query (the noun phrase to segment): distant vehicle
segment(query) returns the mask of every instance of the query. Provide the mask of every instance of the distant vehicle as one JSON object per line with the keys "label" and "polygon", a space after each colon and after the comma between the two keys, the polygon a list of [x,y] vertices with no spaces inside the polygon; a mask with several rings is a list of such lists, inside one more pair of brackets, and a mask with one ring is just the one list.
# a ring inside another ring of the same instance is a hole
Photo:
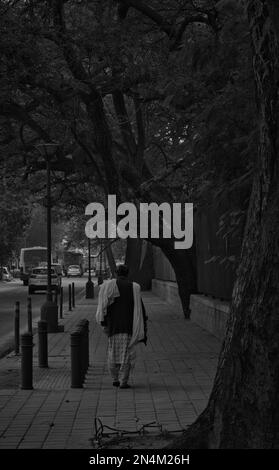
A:
{"label": "distant vehicle", "polygon": [[102,278],[106,279],[110,277],[111,273],[109,268],[101,268],[103,269],[99,269],[95,271],[95,275],[98,277],[102,277]]}
{"label": "distant vehicle", "polygon": [[[51,267],[54,268],[58,275],[62,277],[63,273],[63,269],[60,263],[53,263],[52,262]],[[47,268],[47,262],[41,262],[39,265],[39,267],[42,267]]]}
{"label": "distant vehicle", "polygon": [[11,281],[13,277],[8,268],[9,267],[3,266],[4,267],[0,268],[2,273],[2,280],[9,281]]}
{"label": "distant vehicle", "polygon": [[74,276],[80,276],[80,278],[83,274],[83,273],[79,265],[70,265],[67,270],[67,277]]}
{"label": "distant vehicle", "polygon": [[66,276],[69,267],[74,265],[78,265],[79,266],[82,273],[83,275],[84,269],[84,261],[83,254],[79,252],[69,251],[64,251],[62,256],[62,260],[63,270]]}
{"label": "distant vehicle", "polygon": [[[33,268],[29,277],[28,286],[28,293],[31,294],[38,290],[42,290],[47,291],[47,267],[37,267]],[[55,268],[51,268],[51,286],[52,290],[60,291],[61,285],[61,276],[56,272]]]}
{"label": "distant vehicle", "polygon": [[12,270],[12,274],[13,278],[20,278],[20,269],[16,268],[15,268],[13,269]]}
{"label": "distant vehicle", "polygon": [[55,269],[58,275],[62,277],[63,273],[63,269],[61,264],[57,263],[54,263],[50,266]]}
{"label": "distant vehicle", "polygon": [[22,280],[24,285],[28,285],[29,276],[30,276],[32,269],[41,265],[42,262],[46,264],[47,260],[47,247],[30,247],[28,248],[22,248],[20,255],[20,279]]}

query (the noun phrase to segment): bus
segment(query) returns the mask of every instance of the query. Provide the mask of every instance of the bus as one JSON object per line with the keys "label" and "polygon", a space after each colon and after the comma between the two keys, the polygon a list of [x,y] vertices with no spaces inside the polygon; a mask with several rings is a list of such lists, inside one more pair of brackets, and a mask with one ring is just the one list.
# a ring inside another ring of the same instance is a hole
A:
{"label": "bus", "polygon": [[[20,254],[20,278],[23,282],[24,285],[28,285],[29,277],[32,269],[36,267],[41,266],[47,262],[47,248],[38,246],[35,247],[22,248]],[[53,264],[52,255],[51,257],[51,261]]]}

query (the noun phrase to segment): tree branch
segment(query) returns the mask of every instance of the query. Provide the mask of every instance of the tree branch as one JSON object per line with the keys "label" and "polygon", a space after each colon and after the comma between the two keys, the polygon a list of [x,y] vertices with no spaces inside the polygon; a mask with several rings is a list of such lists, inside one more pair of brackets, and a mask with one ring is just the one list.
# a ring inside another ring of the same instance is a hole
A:
{"label": "tree branch", "polygon": [[76,141],[89,158],[97,174],[100,181],[100,183],[103,187],[105,191],[108,191],[108,189],[105,181],[98,165],[94,159],[92,154],[87,146],[78,135],[73,126],[71,126],[71,131]]}
{"label": "tree branch", "polygon": [[127,111],[123,93],[119,90],[116,90],[112,93],[114,106],[118,120],[119,125],[123,141],[129,153],[130,157],[134,163],[136,152],[136,144],[135,140],[131,126],[129,117]]}
{"label": "tree branch", "polygon": [[52,0],[52,10],[53,18],[57,33],[64,56],[69,68],[75,79],[88,85],[89,89],[89,93],[83,93],[82,99],[86,107],[88,115],[91,121],[93,129],[93,135],[96,147],[101,155],[104,165],[109,191],[113,194],[119,195],[118,173],[112,155],[112,140],[110,130],[106,118],[103,105],[102,97],[93,84],[86,72],[80,59],[76,56],[75,51],[67,39],[67,33],[64,18],[63,0]]}
{"label": "tree branch", "polygon": [[38,136],[42,138],[46,142],[51,142],[51,138],[49,134],[28,114],[24,108],[17,104],[13,102],[9,102],[7,103],[2,103],[0,113],[5,116],[9,116],[18,121],[26,124],[33,130],[37,133]]}
{"label": "tree branch", "polygon": [[147,5],[140,0],[116,0],[118,4],[122,5],[122,6],[127,8],[132,7],[140,12],[152,20],[158,25],[160,29],[166,33],[168,37],[171,37],[173,32],[172,26],[165,21],[165,19],[152,8]]}
{"label": "tree branch", "polygon": [[138,138],[137,145],[137,152],[136,161],[137,167],[140,171],[141,172],[143,164],[144,159],[145,143],[145,136],[144,119],[142,109],[143,104],[142,103],[140,99],[138,94],[136,93],[133,97],[136,117],[137,129]]}
{"label": "tree branch", "polygon": [[181,43],[183,36],[184,31],[189,24],[198,22],[206,24],[213,28],[217,32],[216,15],[216,10],[203,11],[193,6],[193,12],[187,14],[179,27],[172,25],[161,16],[157,11],[141,1],[142,0],[115,0],[123,9],[123,12],[125,8],[126,15],[129,7],[132,7],[153,21],[168,37],[171,41],[170,48],[171,51],[175,50]]}
{"label": "tree branch", "polygon": [[52,8],[52,12],[53,20],[56,31],[57,41],[63,51],[64,57],[67,63],[70,70],[75,78],[80,81],[90,85],[90,80],[81,62],[78,58],[72,46],[66,38],[67,34],[64,17],[64,5],[62,0],[51,0]]}

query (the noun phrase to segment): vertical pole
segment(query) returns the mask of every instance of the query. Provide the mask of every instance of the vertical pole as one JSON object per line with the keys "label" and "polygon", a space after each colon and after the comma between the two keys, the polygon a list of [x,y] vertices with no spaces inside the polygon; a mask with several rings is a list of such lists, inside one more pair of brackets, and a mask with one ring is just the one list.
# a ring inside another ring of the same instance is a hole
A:
{"label": "vertical pole", "polygon": [[51,278],[51,187],[50,180],[51,176],[50,171],[50,158],[47,154],[46,162],[47,170],[47,301],[53,302],[52,301]]}
{"label": "vertical pole", "polygon": [[68,287],[68,297],[69,307],[69,311],[72,311],[72,297],[71,288],[71,284],[69,284]]}
{"label": "vertical pole", "polygon": [[60,319],[64,318],[63,317],[63,287],[61,287],[60,292]]}
{"label": "vertical pole", "polygon": [[27,307],[28,321],[28,331],[31,335],[32,333],[32,301],[31,297],[28,297],[27,301],[28,301]]}
{"label": "vertical pole", "polygon": [[75,284],[76,283],[72,282],[72,305],[74,309],[75,307]]}
{"label": "vertical pole", "polygon": [[77,329],[76,331],[71,334],[71,388],[82,388],[82,380],[81,373],[82,375],[81,364],[81,334],[80,329]]}
{"label": "vertical pole", "polygon": [[91,282],[91,241],[89,237],[88,239],[88,266],[89,270],[88,277],[88,282]]}
{"label": "vertical pole", "polygon": [[85,340],[85,321],[87,320],[81,320],[80,324],[81,338],[81,358],[82,364],[81,362],[82,378],[82,383],[84,380],[86,369],[86,359]]}
{"label": "vertical pole", "polygon": [[27,389],[25,390],[33,389],[33,335],[30,333],[25,333],[21,335],[21,348],[22,352],[21,357],[21,389]]}
{"label": "vertical pole", "polygon": [[15,349],[15,353],[16,355],[19,354],[20,336],[20,302],[16,300],[15,309],[14,328],[14,335]]}
{"label": "vertical pole", "polygon": [[86,284],[86,298],[94,298],[94,284],[91,279],[91,247],[90,238],[88,238],[88,270],[89,268],[88,275],[88,281]]}
{"label": "vertical pole", "polygon": [[48,366],[48,326],[47,321],[41,320],[39,321],[38,322],[38,363],[39,367],[43,368],[47,368]]}
{"label": "vertical pole", "polygon": [[86,372],[89,366],[89,322],[90,321],[86,320],[85,325],[85,348],[86,366]]}
{"label": "vertical pole", "polygon": [[58,293],[57,289],[55,289],[54,300],[54,301],[57,306],[58,302]]}

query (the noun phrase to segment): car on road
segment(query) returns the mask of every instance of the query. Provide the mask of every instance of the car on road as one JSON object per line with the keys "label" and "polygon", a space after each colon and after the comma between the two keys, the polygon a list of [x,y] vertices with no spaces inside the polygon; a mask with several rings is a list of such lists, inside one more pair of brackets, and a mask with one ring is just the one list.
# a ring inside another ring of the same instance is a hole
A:
{"label": "car on road", "polygon": [[[32,294],[36,291],[47,291],[47,267],[42,267],[33,268],[30,275],[28,283],[28,294]],[[61,285],[61,276],[57,274],[55,268],[51,268],[51,286],[52,290],[60,291]]]}
{"label": "car on road", "polygon": [[81,267],[78,265],[70,265],[67,270],[67,277],[74,276],[79,276],[81,277],[83,273]]}
{"label": "car on road", "polygon": [[[96,269],[95,268],[91,268],[90,272],[91,276],[95,277],[96,275]],[[89,270],[87,267],[86,272],[87,276],[89,274]]]}
{"label": "car on road", "polygon": [[62,277],[63,275],[63,269],[61,264],[57,263],[53,263],[52,265],[51,263],[51,267],[55,269],[58,275]]}

